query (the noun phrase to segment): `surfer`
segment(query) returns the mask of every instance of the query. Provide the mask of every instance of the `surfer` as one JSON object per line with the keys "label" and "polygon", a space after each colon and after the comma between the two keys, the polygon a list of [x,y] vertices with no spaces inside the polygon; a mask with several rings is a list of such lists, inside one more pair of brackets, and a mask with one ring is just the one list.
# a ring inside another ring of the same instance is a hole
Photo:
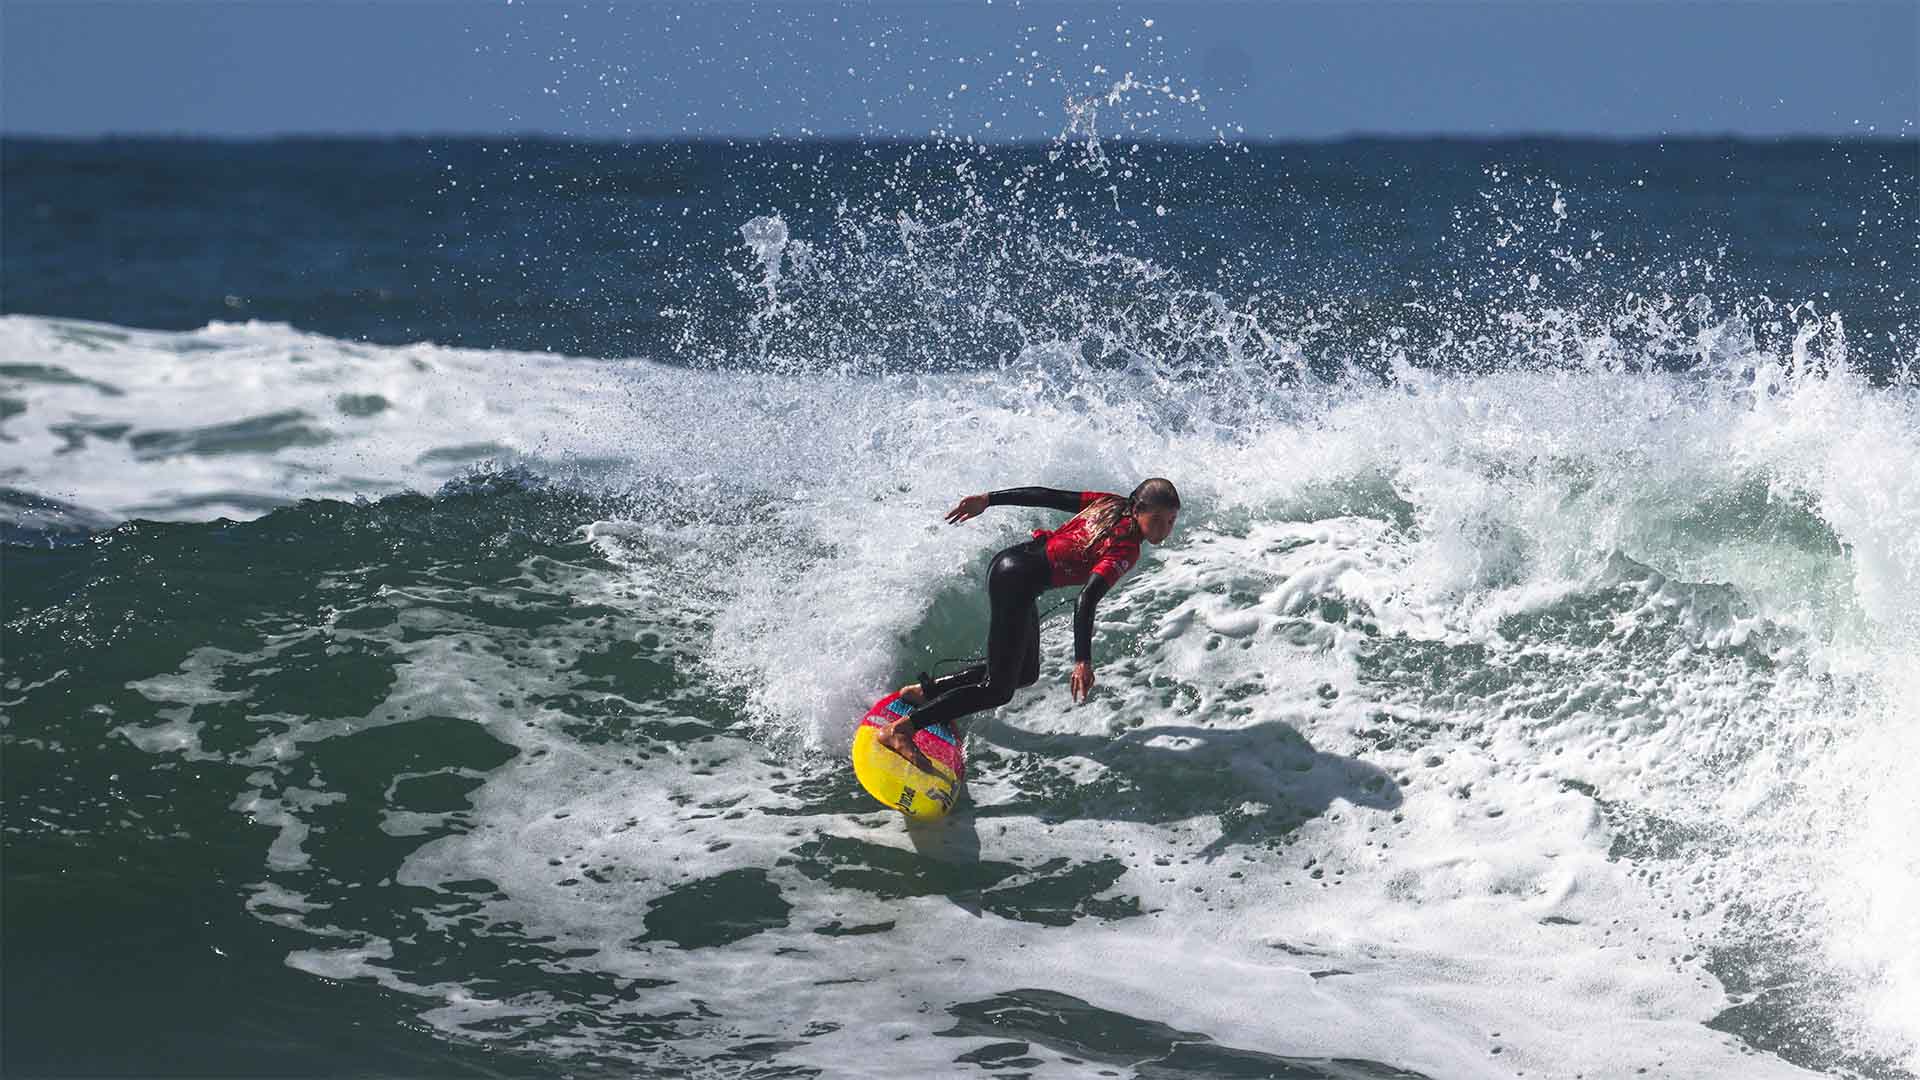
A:
{"label": "surfer", "polygon": [[1171,481],[1154,477],[1139,484],[1128,497],[1104,492],[1073,492],[1040,487],[1006,489],[965,497],[945,517],[950,525],[970,520],[992,506],[1030,506],[1069,512],[1076,515],[1057,530],[1034,530],[1032,539],[1001,550],[990,564],[987,580],[990,615],[985,663],[935,680],[923,674],[920,681],[902,689],[899,697],[916,706],[913,712],[877,732],[878,742],[911,761],[924,757],[911,740],[919,729],[943,722],[958,732],[961,717],[1009,703],[1016,689],[1036,683],[1039,671],[1039,618],[1036,600],[1049,588],[1085,585],[1076,602],[1074,622],[1074,664],[1068,681],[1072,699],[1084,702],[1095,683],[1091,645],[1095,609],[1101,598],[1139,560],[1141,540],[1158,545],[1172,532],[1181,503]]}

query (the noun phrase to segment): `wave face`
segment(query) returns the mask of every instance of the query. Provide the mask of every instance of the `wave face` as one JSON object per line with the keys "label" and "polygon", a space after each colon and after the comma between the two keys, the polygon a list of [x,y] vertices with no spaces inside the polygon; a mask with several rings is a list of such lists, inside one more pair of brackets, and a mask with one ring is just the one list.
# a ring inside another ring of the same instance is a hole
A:
{"label": "wave face", "polygon": [[[975,171],[932,191],[912,178],[731,217],[715,263],[659,310],[672,340],[614,359],[448,344],[381,344],[265,321],[150,330],[38,313],[3,317],[7,1064],[23,1072],[177,1070],[695,1075],[1584,1076],[1912,1076],[1920,1064],[1920,870],[1911,838],[1920,732],[1920,422],[1910,300],[1892,283],[1870,324],[1807,293],[1762,294],[1729,261],[1665,241],[1548,173],[1483,173],[1457,210],[1468,264],[1416,253],[1377,291],[1330,263],[1320,289],[1209,268],[1227,237],[1192,203],[1134,196],[1190,175],[1093,138],[1009,153],[940,144],[923,152]],[[979,649],[986,558],[1046,516],[1002,509],[957,530],[938,523],[957,495],[1020,482],[1122,489],[1153,473],[1175,479],[1186,502],[1178,530],[1101,607],[1094,700],[1069,707],[1064,618],[1045,627],[1041,684],[971,730],[970,807],[941,828],[910,832],[857,789],[843,759],[866,703],[923,667]],[[1280,171],[1226,151],[1208,167],[1281,205],[1368,182],[1369,172]],[[1168,231],[1144,239],[1071,201],[1088,189]],[[108,1044],[76,1033],[111,1007],[126,1035]]]}

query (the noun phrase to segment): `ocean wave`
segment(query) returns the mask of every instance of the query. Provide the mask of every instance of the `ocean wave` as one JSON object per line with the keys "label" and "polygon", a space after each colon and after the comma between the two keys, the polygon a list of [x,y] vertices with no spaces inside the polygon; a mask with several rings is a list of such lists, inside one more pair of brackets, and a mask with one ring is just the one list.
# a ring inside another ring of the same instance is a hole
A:
{"label": "ocean wave", "polygon": [[[1911,888],[1911,788],[1902,781],[1920,594],[1914,392],[1759,351],[1730,358],[1718,375],[1599,369],[1303,380],[1274,388],[1224,426],[1163,418],[1160,401],[1204,418],[1219,391],[1030,355],[1004,371],[900,374],[723,371],[334,342],[274,326],[221,326],[182,336],[94,327],[74,346],[61,322],[11,317],[3,330],[36,366],[9,425],[23,510],[72,543],[8,550],[9,717],[10,843],[118,836],[122,801],[66,798],[66,776],[163,793],[182,770],[218,798],[148,808],[150,834],[219,838],[254,917],[295,934],[294,970],[387,986],[447,1037],[599,1062],[694,1068],[771,1040],[789,1065],[841,1059],[858,1032],[813,1023],[826,1010],[906,1032],[924,1003],[971,1033],[902,1050],[934,1072],[982,1046],[978,1017],[1075,1001],[1272,1056],[1361,1058],[1432,1075],[1489,1075],[1489,1062],[1549,1075],[1610,1063],[1690,1075],[1823,1069],[1893,1076],[1911,1064]],[[949,530],[938,516],[956,494],[1019,482],[1123,488],[1142,472],[1174,476],[1188,501],[1178,534],[1102,605],[1100,692],[1087,709],[1060,708],[1065,640],[1048,629],[1041,687],[974,732],[972,812],[938,838],[898,833],[842,775],[851,717],[892,681],[974,646],[984,619],[976,584],[987,554],[1034,522],[1017,510]],[[326,419],[329,440],[178,441],[157,461],[127,445],[133,432],[204,432],[295,411]],[[479,442],[521,449],[487,467],[426,457],[426,449]],[[140,490],[190,520],[113,522]],[[129,433],[68,446],[50,431],[82,416]],[[1034,1037],[1035,1071],[1072,1072],[1073,1045]],[[218,500],[248,489],[306,496],[273,509]],[[1742,1056],[1720,1030],[1780,1057]],[[1275,994],[1302,1023],[1274,1028]],[[689,913],[724,910],[724,932]]]}

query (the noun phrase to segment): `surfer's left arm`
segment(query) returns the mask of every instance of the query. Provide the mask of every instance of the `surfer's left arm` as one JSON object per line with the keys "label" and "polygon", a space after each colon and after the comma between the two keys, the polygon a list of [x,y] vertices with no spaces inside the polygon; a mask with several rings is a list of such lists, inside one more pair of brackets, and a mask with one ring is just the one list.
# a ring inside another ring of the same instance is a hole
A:
{"label": "surfer's left arm", "polygon": [[1105,574],[1096,573],[1089,578],[1076,603],[1074,621],[1074,653],[1075,661],[1070,678],[1070,693],[1075,702],[1085,702],[1095,682],[1091,656],[1091,644],[1095,611],[1100,600],[1114,584]]}
{"label": "surfer's left arm", "polygon": [[946,515],[948,524],[958,524],[979,515],[992,506],[1040,507],[1075,513],[1084,508],[1086,497],[1084,493],[1040,487],[1022,487],[997,490],[965,497]]}
{"label": "surfer's left arm", "polygon": [[1111,545],[1093,566],[1076,604],[1074,623],[1075,662],[1070,679],[1070,692],[1076,701],[1085,702],[1095,682],[1091,658],[1091,644],[1095,611],[1100,600],[1133,566],[1139,557],[1138,541],[1128,540]]}

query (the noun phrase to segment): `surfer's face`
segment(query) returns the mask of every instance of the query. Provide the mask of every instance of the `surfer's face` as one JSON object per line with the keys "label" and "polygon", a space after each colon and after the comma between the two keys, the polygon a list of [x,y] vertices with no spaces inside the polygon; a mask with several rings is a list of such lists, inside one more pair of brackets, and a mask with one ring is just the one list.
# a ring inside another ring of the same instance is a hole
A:
{"label": "surfer's face", "polygon": [[1149,542],[1157,545],[1163,542],[1171,532],[1176,522],[1179,510],[1175,508],[1160,507],[1140,511],[1135,515],[1144,536]]}

